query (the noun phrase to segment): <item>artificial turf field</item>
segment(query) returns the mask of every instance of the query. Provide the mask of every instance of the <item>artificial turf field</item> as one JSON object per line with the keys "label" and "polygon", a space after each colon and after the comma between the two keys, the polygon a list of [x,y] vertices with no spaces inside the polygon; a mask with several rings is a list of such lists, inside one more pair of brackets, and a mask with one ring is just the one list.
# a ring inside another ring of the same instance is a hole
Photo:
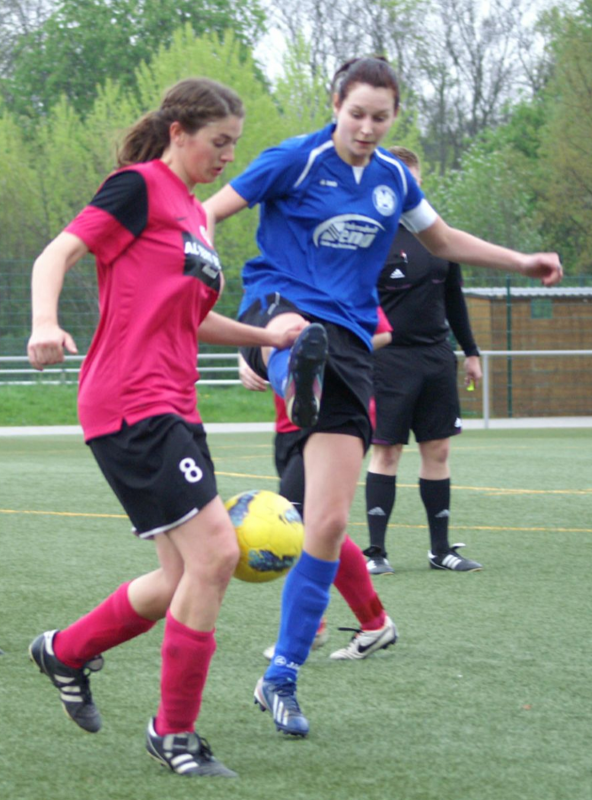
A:
{"label": "artificial turf field", "polygon": [[[189,779],[171,774],[147,757],[144,748],[144,727],[158,704],[160,625],[147,634],[107,654],[104,671],[92,678],[93,693],[105,723],[99,735],[84,734],[62,714],[57,692],[27,659],[30,640],[43,630],[67,625],[123,582],[155,566],[152,544],[137,541],[86,447],[74,436],[0,438],[0,649],[0,797],[9,800],[172,800],[199,797],[251,800],[385,800],[589,800],[592,796],[592,609],[589,572],[592,552],[592,430],[468,431],[453,443],[451,541],[467,541],[467,555],[485,564],[483,572],[468,574],[432,571],[427,566],[428,537],[417,488],[418,453],[414,445],[407,449],[399,474],[396,512],[389,528],[389,555],[397,574],[376,579],[377,592],[401,631],[398,645],[361,662],[330,662],[328,654],[349,639],[338,627],[355,623],[350,611],[336,592],[328,611],[330,644],[312,655],[300,676],[299,700],[312,725],[308,740],[293,740],[276,733],[270,717],[252,705],[252,689],[266,666],[260,651],[274,640],[281,584],[251,585],[232,580],[218,623],[218,643],[198,725],[220,760],[240,773],[240,780]],[[223,498],[249,488],[275,488],[270,434],[214,435],[209,438]],[[361,483],[348,530],[365,547],[363,488]]]}

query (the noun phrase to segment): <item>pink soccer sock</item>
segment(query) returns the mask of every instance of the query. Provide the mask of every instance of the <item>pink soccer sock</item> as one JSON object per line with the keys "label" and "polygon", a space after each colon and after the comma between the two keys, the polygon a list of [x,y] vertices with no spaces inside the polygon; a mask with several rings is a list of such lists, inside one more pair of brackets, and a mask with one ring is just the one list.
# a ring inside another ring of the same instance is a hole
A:
{"label": "pink soccer sock", "polygon": [[123,584],[97,607],[64,630],[59,631],[54,640],[54,651],[58,659],[70,667],[79,668],[95,656],[151,629],[156,622],[142,617],[133,609],[128,596],[128,588],[131,582]]}
{"label": "pink soccer sock", "polygon": [[196,631],[175,620],[169,610],[167,614],[162,649],[161,699],[155,723],[156,732],[161,736],[173,733],[193,731],[198,714],[211,660],[216,648],[214,630],[207,632]]}
{"label": "pink soccer sock", "polygon": [[372,583],[363,554],[360,548],[346,535],[340,554],[340,561],[334,584],[352,610],[364,630],[376,630],[384,626],[386,619],[386,613]]}

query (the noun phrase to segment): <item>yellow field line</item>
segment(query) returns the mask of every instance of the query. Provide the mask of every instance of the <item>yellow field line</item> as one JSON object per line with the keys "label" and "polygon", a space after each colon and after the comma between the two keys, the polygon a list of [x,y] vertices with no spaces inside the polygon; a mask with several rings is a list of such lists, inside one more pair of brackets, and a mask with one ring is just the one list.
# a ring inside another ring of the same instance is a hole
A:
{"label": "yellow field line", "polygon": [[68,517],[99,518],[125,519],[128,517],[124,514],[112,514],[98,513],[76,512],[69,512],[42,510],[24,510],[0,509],[0,514],[33,515]]}
{"label": "yellow field line", "polygon": [[[550,489],[546,490],[528,489],[520,489],[497,487],[487,487],[465,486],[453,484],[451,489],[478,492],[482,492],[490,494],[517,495],[528,495],[532,494],[539,495],[569,495],[592,496],[592,489],[575,490],[561,489]],[[216,470],[216,475],[221,476],[228,477],[249,478],[263,480],[269,480],[277,482],[277,476],[231,472]],[[406,488],[417,489],[417,484],[410,484],[398,483],[396,488]],[[358,486],[364,486],[364,482],[360,481]]]}
{"label": "yellow field line", "polygon": [[[592,533],[592,529],[582,528],[534,527],[466,525],[454,525],[455,530],[489,531],[544,532]],[[0,514],[29,515],[65,517],[88,518],[127,519],[126,514],[114,514],[79,512],[67,512],[44,510],[28,510],[0,509]],[[427,525],[411,525],[399,523],[389,524],[388,528],[401,529],[426,530]],[[365,522],[350,522],[347,527],[367,527]]]}

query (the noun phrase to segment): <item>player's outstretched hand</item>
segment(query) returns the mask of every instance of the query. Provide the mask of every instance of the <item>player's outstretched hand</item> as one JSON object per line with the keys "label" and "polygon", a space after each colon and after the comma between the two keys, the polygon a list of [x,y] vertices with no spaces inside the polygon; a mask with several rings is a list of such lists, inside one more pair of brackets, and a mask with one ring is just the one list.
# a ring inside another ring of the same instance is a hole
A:
{"label": "player's outstretched hand", "polygon": [[48,325],[35,328],[32,333],[27,346],[27,352],[30,363],[36,369],[42,371],[44,367],[64,361],[64,347],[72,354],[78,354],[77,347],[71,335],[56,325]]}
{"label": "player's outstretched hand", "polygon": [[521,274],[531,278],[539,278],[544,285],[549,287],[557,285],[563,279],[563,270],[558,253],[537,253],[524,256],[524,262],[520,270]]}

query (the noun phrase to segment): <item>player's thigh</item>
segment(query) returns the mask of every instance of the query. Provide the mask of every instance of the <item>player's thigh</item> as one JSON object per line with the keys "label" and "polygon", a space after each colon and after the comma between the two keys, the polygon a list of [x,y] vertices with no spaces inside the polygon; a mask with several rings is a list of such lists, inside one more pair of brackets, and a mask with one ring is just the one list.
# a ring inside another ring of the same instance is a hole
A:
{"label": "player's thigh", "polygon": [[344,533],[350,510],[356,490],[364,454],[364,443],[361,437],[339,433],[319,433],[311,435],[305,447],[304,453],[306,484],[304,515],[305,523],[305,542],[317,536],[331,540],[338,538]]}
{"label": "player's thigh", "polygon": [[364,453],[370,445],[372,429],[370,419],[369,408],[373,390],[371,353],[361,339],[344,327],[324,322],[329,344],[329,353],[324,375],[322,396],[318,420],[311,432],[318,433],[345,434],[362,439]]}
{"label": "player's thigh", "polygon": [[179,552],[185,566],[185,571],[202,579],[215,578],[220,574],[232,573],[238,560],[238,546],[235,532],[228,514],[220,497],[216,496],[192,518],[168,532],[168,536]]}

